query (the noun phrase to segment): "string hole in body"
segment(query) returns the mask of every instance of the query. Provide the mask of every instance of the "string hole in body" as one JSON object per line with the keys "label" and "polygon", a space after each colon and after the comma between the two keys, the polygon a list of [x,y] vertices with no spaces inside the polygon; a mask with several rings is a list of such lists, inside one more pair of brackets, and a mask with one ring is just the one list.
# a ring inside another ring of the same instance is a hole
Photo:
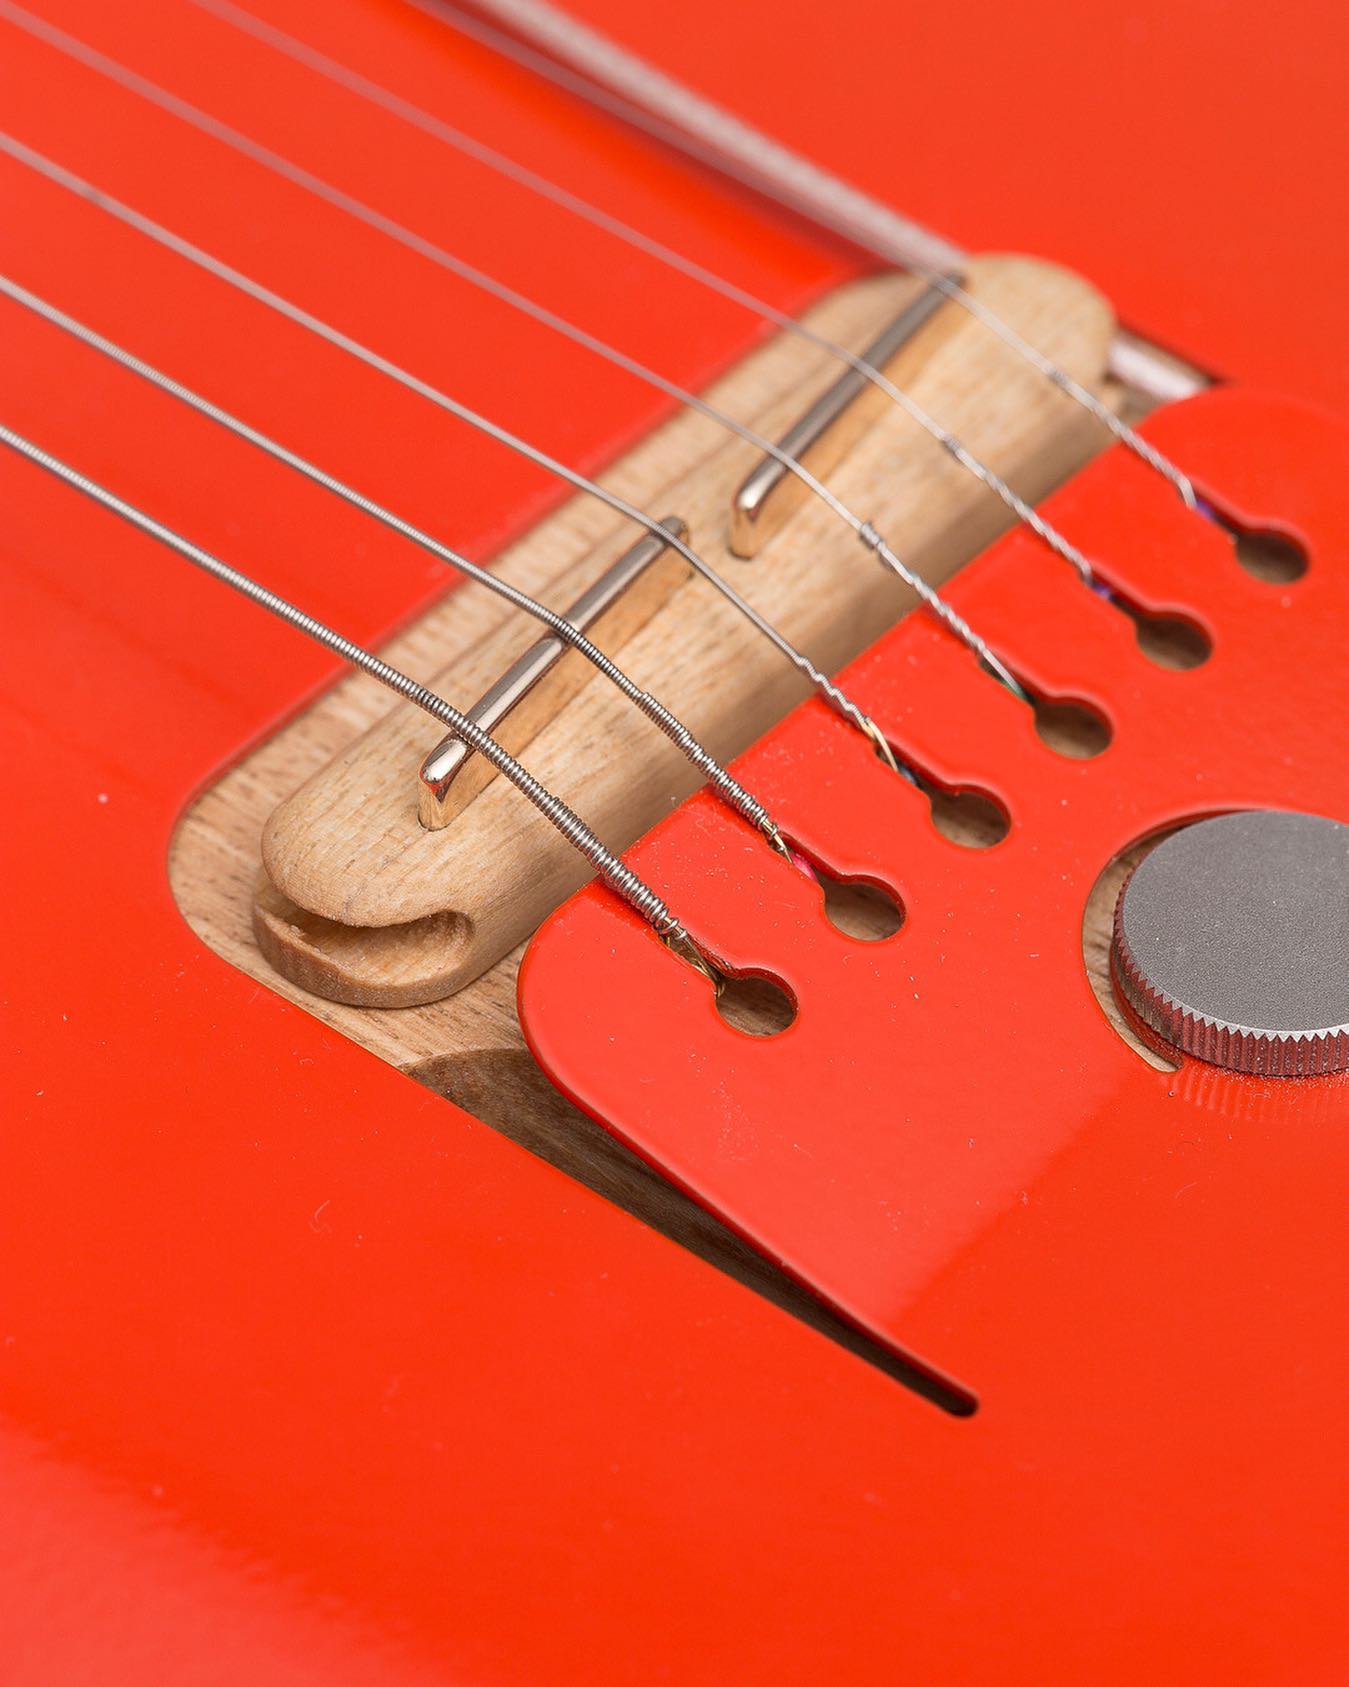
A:
{"label": "string hole in body", "polygon": [[716,997],[717,1010],[724,1021],[738,1031],[755,1037],[775,1037],[788,1029],[797,1017],[797,1005],[790,993],[777,981],[761,974],[726,974]]}
{"label": "string hole in body", "polygon": [[1175,671],[1190,671],[1204,664],[1212,654],[1212,641],[1207,632],[1196,622],[1182,615],[1147,612],[1116,598],[1115,602],[1134,624],[1136,641],[1143,655],[1160,667]]}
{"label": "string hole in body", "polygon": [[866,880],[837,878],[814,863],[812,871],[822,891],[826,917],[835,928],[846,936],[865,942],[882,942],[897,933],[904,923],[905,913],[902,904],[887,890]]}
{"label": "string hole in body", "polygon": [[901,775],[927,797],[932,825],[946,840],[968,849],[989,849],[1002,842],[1010,834],[1011,816],[1002,804],[982,789],[970,786],[950,787],[939,783],[907,760],[900,760]]}
{"label": "string hole in body", "polygon": [[1299,541],[1271,528],[1248,527],[1205,498],[1198,503],[1199,512],[1223,530],[1231,541],[1235,559],[1240,567],[1255,579],[1270,585],[1286,585],[1301,579],[1309,567],[1308,553]]}
{"label": "string hole in body", "polygon": [[927,791],[933,825],[943,837],[962,847],[972,849],[987,849],[1003,841],[1010,831],[1010,817],[1002,805],[981,791],[972,789],[948,790],[933,785]]}
{"label": "string hole in body", "polygon": [[1091,759],[1101,754],[1110,744],[1112,737],[1111,725],[1100,712],[1084,703],[1035,697],[1032,704],[1036,731],[1043,742],[1056,753],[1070,759]]}
{"label": "string hole in body", "polygon": [[1303,547],[1294,540],[1272,531],[1231,527],[1235,557],[1240,566],[1255,579],[1270,584],[1288,584],[1300,579],[1308,569],[1308,557]]}

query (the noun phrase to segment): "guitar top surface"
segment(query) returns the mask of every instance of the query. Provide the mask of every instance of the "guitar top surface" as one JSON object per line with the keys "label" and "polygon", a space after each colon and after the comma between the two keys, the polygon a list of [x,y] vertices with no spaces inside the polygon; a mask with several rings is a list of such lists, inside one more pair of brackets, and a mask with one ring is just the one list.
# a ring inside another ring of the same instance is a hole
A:
{"label": "guitar top surface", "polygon": [[[165,872],[175,825],[200,792],[337,678],[340,666],[10,453],[0,453],[0,710],[4,713],[5,1095],[0,1174],[0,1679],[21,1683],[427,1684],[1336,1681],[1346,1641],[1320,1579],[1336,1532],[1328,1494],[1285,1494],[1220,1450],[1308,1544],[1290,1561],[1253,1554],[1167,1594],[1150,1561],[1209,1547],[1193,1499],[1216,1492],[1213,1469],[1196,1469],[1180,1540],[1146,1495],[1096,1525],[1128,1543],[1094,1573],[1073,1557],[1076,1510],[1019,1467],[1000,1488],[983,1415],[948,1414],[226,963],[187,926]],[[1349,259],[1342,204],[1344,17],[1328,8],[1139,4],[1111,23],[1053,4],[922,9],[858,0],[841,16],[802,4],[631,8],[585,0],[579,13],[932,226],[971,246],[1028,249],[1070,262],[1108,293],[1122,321],[1202,367],[1349,416],[1349,339],[1333,285]],[[592,471],[615,459],[671,407],[62,51],[0,9],[0,129],[480,405]],[[14,160],[0,155],[0,268],[460,544],[488,556],[559,501],[548,479],[145,242]],[[187,0],[33,0],[40,19],[472,257],[510,262],[513,277],[698,388],[763,337],[743,313],[660,272],[616,288],[613,245],[509,187],[482,185],[463,159]],[[4,421],[376,647],[443,593],[444,572],[0,300]],[[793,313],[864,270],[860,257],[651,145],[615,144],[615,125],[393,0],[269,0],[269,22],[551,173]],[[1034,1406],[1047,1441],[1089,1403],[1103,1457],[1133,1462],[1169,1406],[1138,1329],[1137,1373],[1115,1407],[1060,1375]],[[1293,1343],[1277,1434],[1324,1434],[1327,1489],[1339,1462],[1325,1399],[1299,1412]],[[976,1311],[964,1331],[927,1330],[935,1352],[985,1343]],[[1073,1242],[1046,1236],[1040,1268],[1074,1274]],[[1234,1303],[1227,1384],[1239,1389],[1244,1307]],[[1304,1239],[1258,1231],[1258,1245],[1286,1264]],[[934,1482],[961,1491],[935,1538]],[[1270,1166],[1278,1201],[1308,1165]],[[1343,1307],[1318,1326],[1342,1346]],[[1342,1090],[1323,1123],[1344,1130]]]}

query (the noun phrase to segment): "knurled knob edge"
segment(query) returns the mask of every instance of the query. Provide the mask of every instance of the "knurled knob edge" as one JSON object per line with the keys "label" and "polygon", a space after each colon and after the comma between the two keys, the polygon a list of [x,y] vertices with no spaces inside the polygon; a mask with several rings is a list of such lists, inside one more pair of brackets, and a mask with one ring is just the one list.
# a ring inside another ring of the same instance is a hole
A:
{"label": "knurled knob edge", "polygon": [[1282,1035],[1217,1019],[1184,1006],[1148,980],[1131,949],[1124,932],[1123,913],[1128,880],[1116,900],[1111,958],[1112,969],[1119,991],[1138,1017],[1164,1040],[1185,1053],[1221,1067],[1253,1075],[1301,1077],[1338,1073],[1349,1066],[1349,1024],[1305,1034]]}

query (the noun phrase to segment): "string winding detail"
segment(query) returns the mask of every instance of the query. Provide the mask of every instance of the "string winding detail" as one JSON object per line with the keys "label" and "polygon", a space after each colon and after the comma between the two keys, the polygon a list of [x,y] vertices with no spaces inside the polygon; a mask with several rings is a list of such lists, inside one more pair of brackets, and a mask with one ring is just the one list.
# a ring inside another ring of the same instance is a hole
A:
{"label": "string winding detail", "polygon": [[[1007,666],[919,573],[904,562],[870,522],[863,519],[800,461],[766,436],[616,347],[276,151],[74,37],[5,0],[0,0],[0,12],[53,46],[228,147],[533,320],[716,423],[779,463],[857,534],[865,548],[909,586],[928,609],[974,652],[984,667],[1024,701],[1025,694]],[[987,485],[1004,486],[1000,479],[976,463],[976,470]],[[1007,490],[1015,505],[1032,513]],[[967,452],[958,460],[976,462]],[[960,452],[959,442],[944,436]]]}
{"label": "string winding detail", "polygon": [[652,534],[680,555],[795,667],[842,717],[874,742],[875,725],[846,693],[744,598],[683,539],[667,530],[660,522],[625,499],[331,325],[8,134],[0,130],[0,151],[18,160],[90,204],[336,348],[420,396],[578,490],[587,493]]}
{"label": "string winding detail", "polygon": [[0,293],[277,460],[533,616],[583,656],[671,739],[729,806],[774,841],[780,834],[770,815],[704,747],[670,710],[639,686],[570,621],[516,587],[494,575],[373,500],[15,282],[0,273]]}
{"label": "string winding detail", "polygon": [[439,695],[257,581],[198,546],[0,422],[0,443],[304,634],[427,713],[459,737],[513,783],[556,830],[588,861],[602,882],[672,945],[697,949],[684,926],[655,891],[614,855],[571,809],[545,787],[481,727]]}

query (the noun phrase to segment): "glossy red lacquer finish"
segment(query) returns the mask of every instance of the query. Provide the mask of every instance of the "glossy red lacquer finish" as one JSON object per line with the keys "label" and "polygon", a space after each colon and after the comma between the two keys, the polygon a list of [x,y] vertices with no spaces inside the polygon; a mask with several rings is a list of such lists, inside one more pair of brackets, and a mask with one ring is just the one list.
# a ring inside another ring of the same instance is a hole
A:
{"label": "glossy red lacquer finish", "polygon": [[[987,1393],[984,1415],[956,1422],[234,972],[192,937],[168,897],[164,863],[173,827],[196,790],[333,677],[333,664],[34,471],[0,455],[5,795],[5,1111],[0,1163],[0,1434],[6,1525],[0,1536],[0,1678],[21,1683],[240,1683],[888,1681],[905,1672],[940,1680],[1313,1679],[1304,1556],[1258,1553],[1237,1611],[1191,1579],[1139,1627],[1130,1592],[1171,1521],[1144,1529],[1151,1491],[1102,1515],[1134,1544],[1125,1576],[1107,1551],[1089,1609],[1064,1608],[1032,1548],[1082,1521],[1074,1503],[1030,1503],[1031,1472],[998,1465],[978,1305],[960,1307],[959,1342],[913,1324],[905,1337]],[[0,102],[6,129],[580,463],[602,463],[661,414],[651,397],[33,39],[0,18]],[[555,496],[538,476],[18,168],[0,160],[0,267],[453,541],[483,554]],[[45,17],[696,383],[754,337],[744,318],[474,172],[447,151],[185,4],[48,0]],[[443,589],[441,572],[5,304],[0,415],[188,533],[368,639],[379,639]],[[848,272],[838,254],[462,44],[406,5],[271,0],[269,18],[793,308]],[[1025,46],[972,76],[952,65],[929,7],[926,83],[948,76],[965,144],[983,131],[1021,190],[995,223],[984,177],[950,166],[950,145],[887,160],[851,87],[810,85],[821,44],[774,42],[774,127],[792,139],[836,138],[874,184],[971,242],[1051,246],[1114,285],[1126,316],[1193,295],[1213,268],[1203,242],[1143,241],[1135,271],[1117,271],[1120,159],[1105,150],[1111,191],[1085,197],[1032,172],[988,102],[1071,21],[1036,0]],[[1260,275],[1228,267],[1229,313],[1287,386],[1312,391],[1317,359],[1336,367],[1316,302],[1294,313],[1250,303]],[[1294,1449],[1315,1444],[1322,1402],[1294,1386],[1333,1328],[1309,1304],[1289,1309],[1289,1388],[1269,1409]],[[1189,103],[1129,95],[1135,130],[1152,149],[1208,135],[1223,103],[1193,62]],[[1143,1461],[1171,1402],[1143,1363],[1111,1407],[1103,1461]],[[782,14],[694,1],[667,42],[672,62],[697,39],[715,68],[731,32]],[[1225,141],[1278,219],[1293,187],[1237,127]],[[1072,1291],[1098,1243],[1046,1220],[1043,1244]],[[1010,1442],[1033,1412],[1028,1384],[1053,1328],[1031,1327]],[[1241,1361],[1247,1308],[1223,1306],[1209,1345]],[[1262,1166],[1271,1200],[1302,1176],[1301,1161],[1273,1148]],[[921,19],[899,9],[872,26],[898,55]],[[1256,39],[1265,11],[1224,12],[1224,41]],[[1304,136],[1317,120],[1300,87],[1282,108]],[[1033,1403],[1037,1423],[1072,1410],[1046,1388]],[[836,9],[822,43],[834,55],[848,28]],[[992,6],[969,13],[971,39],[989,37]]]}
{"label": "glossy red lacquer finish", "polygon": [[1349,150],[1343,82],[1349,59],[1349,9],[1320,0],[1290,0],[1274,9],[1238,0],[1124,0],[1117,4],[983,0],[951,5],[865,0],[826,10],[815,0],[725,7],[708,31],[671,26],[682,7],[615,0],[578,0],[575,11],[716,99],[972,250],[1025,248],[1090,274],[1112,299],[1126,322],[1220,376],[1273,385],[1349,411],[1349,365],[1344,314],[1334,279],[1349,267],[1349,219],[1342,215]]}
{"label": "glossy red lacquer finish", "polygon": [[[1046,506],[1135,606],[1189,616],[1213,639],[1211,660],[1189,673],[1158,668],[1138,651],[1132,623],[1023,532],[963,572],[950,596],[1040,694],[1085,701],[1110,723],[1114,741],[1092,761],[1067,760],[1039,741],[1029,709],[995,684],[935,620],[911,618],[845,671],[841,682],[917,766],[949,788],[984,790],[1011,816],[1009,836],[984,852],[939,836],[922,793],[882,769],[861,737],[818,702],[804,706],[736,765],[791,838],[836,875],[884,885],[907,911],[902,930],[882,943],[858,942],[830,926],[819,889],[705,794],[663,824],[628,858],[728,965],[780,978],[799,1008],[781,1036],[755,1039],[721,1021],[709,986],[604,891],[582,892],[535,936],[521,974],[521,1014],[534,1051],[563,1090],[857,1323],[978,1395],[982,1409],[954,1432],[911,1441],[901,1604],[922,1632],[924,1666],[991,1679],[1010,1631],[1056,1680],[1072,1680],[1094,1637],[1119,1635],[1085,1678],[1132,1680],[1173,1660],[1178,1609],[1203,1637],[1211,1680],[1276,1656],[1291,1679],[1335,1680],[1348,1658],[1338,1574],[1347,1543],[1341,1461],[1326,1456],[1342,1422],[1348,1323],[1341,1279],[1349,1122],[1346,1081],[1250,1079],[1194,1062],[1159,1073],[1109,1028],[1082,965],[1082,910],[1103,867],[1141,836],[1214,811],[1283,805],[1349,819],[1349,740],[1342,709],[1349,432],[1295,407],[1227,391],[1158,417],[1152,431],[1222,507],[1247,525],[1277,526],[1305,545],[1311,567],[1296,585],[1271,585],[1243,575],[1221,529],[1187,512],[1167,485],[1120,449],[1094,464]],[[1008,1565],[970,1554],[970,1542],[1004,1539],[1010,1516],[1034,1526],[1018,1549],[1019,1609],[1007,1613]],[[958,1563],[959,1609],[939,1600]]]}

